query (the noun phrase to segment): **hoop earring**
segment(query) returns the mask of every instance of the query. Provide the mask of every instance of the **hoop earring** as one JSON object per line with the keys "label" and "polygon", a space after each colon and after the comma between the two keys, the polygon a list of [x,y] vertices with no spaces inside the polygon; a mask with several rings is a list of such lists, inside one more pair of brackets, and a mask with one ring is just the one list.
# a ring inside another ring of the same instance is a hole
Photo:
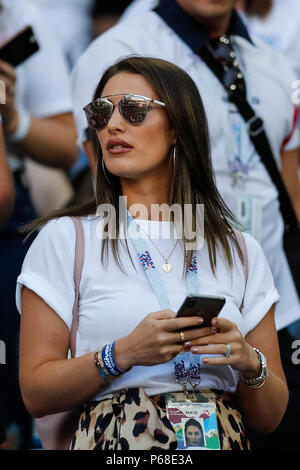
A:
{"label": "hoop earring", "polygon": [[173,163],[175,169],[176,161],[176,143],[173,148]]}
{"label": "hoop earring", "polygon": [[110,184],[110,182],[107,176],[107,175],[106,171],[103,156],[102,158],[102,167],[104,175],[108,183]]}

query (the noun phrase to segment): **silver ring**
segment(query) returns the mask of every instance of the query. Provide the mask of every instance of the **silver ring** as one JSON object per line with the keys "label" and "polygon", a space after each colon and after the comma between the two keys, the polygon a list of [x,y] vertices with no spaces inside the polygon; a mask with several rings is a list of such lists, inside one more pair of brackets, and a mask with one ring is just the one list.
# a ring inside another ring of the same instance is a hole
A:
{"label": "silver ring", "polygon": [[226,346],[225,344],[226,350],[224,354],[224,357],[227,359],[231,357],[231,351],[230,344],[226,344]]}
{"label": "silver ring", "polygon": [[185,341],[185,336],[183,331],[180,331],[179,335],[180,333],[180,339],[183,344]]}

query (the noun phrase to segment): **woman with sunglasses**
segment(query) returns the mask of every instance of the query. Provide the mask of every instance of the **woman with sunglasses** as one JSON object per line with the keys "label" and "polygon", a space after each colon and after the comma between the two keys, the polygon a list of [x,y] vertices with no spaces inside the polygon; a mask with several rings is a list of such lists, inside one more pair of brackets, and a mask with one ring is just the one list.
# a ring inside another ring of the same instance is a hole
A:
{"label": "woman with sunglasses", "polygon": [[[217,191],[212,174],[206,117],[199,93],[193,81],[183,70],[168,62],[153,58],[131,57],[111,66],[100,80],[91,103],[84,108],[93,140],[97,172],[95,198],[88,205],[58,212],[33,224],[30,228],[36,228],[47,222],[30,249],[18,279],[17,304],[22,315],[20,351],[20,380],[24,401],[33,416],[38,417],[82,407],[71,449],[175,449],[178,441],[166,411],[166,393],[200,390],[204,401],[214,400],[218,419],[220,445],[222,449],[249,448],[240,413],[247,424],[264,433],[274,431],[286,408],[288,393],[281,365],[274,322],[274,307],[279,298],[261,248],[251,236],[233,230],[234,220]],[[84,261],[80,285],[79,322],[76,339],[76,358],[67,359],[74,301],[74,282],[75,230],[70,216],[79,218],[84,228]],[[224,297],[226,302],[219,316],[202,328],[202,316],[176,318],[176,313],[187,294],[191,293]],[[191,221],[197,229],[197,207],[204,203],[204,243],[201,249],[191,248],[189,232],[182,230],[181,238],[175,235]],[[165,212],[156,213],[152,211],[156,204],[164,207],[191,208],[190,218],[167,220]]]}

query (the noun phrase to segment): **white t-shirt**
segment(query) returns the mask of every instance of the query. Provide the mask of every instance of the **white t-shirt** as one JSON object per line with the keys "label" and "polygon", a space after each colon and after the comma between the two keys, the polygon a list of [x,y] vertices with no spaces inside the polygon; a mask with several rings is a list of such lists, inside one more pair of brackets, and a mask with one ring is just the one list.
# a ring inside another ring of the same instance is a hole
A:
{"label": "white t-shirt", "polygon": [[266,18],[261,19],[257,17],[250,17],[242,13],[243,20],[251,34],[260,38],[268,44],[283,53],[293,69],[298,79],[300,78],[300,37],[299,33],[300,23],[300,4],[299,0],[273,0],[273,6],[271,11]]}
{"label": "white t-shirt", "polygon": [[92,39],[91,30],[91,20],[90,11],[94,0],[28,0],[26,1],[38,7],[47,19],[48,25],[55,34],[59,41],[69,65],[70,69],[73,67],[77,59],[84,51]]}
{"label": "white t-shirt", "polygon": [[[219,81],[187,44],[154,12],[149,11],[141,15],[137,15],[126,19],[95,40],[78,61],[72,76],[73,108],[80,144],[85,140],[86,119],[82,108],[92,100],[94,91],[104,71],[111,65],[122,58],[132,55],[139,55],[164,59],[176,64],[189,73],[197,85],[207,114],[212,148],[212,160],[218,189],[225,201],[236,215],[244,197],[250,197],[262,212],[262,219],[255,236],[262,246],[271,269],[281,300],[276,313],[276,325],[279,330],[300,318],[300,306],[299,301],[282,245],[283,221],[280,212],[276,189],[251,142],[243,119],[237,112],[234,104],[229,103],[225,92]],[[293,73],[282,55],[259,39],[253,39],[254,45],[241,36],[232,36],[237,53],[243,59],[241,65],[247,81],[248,99],[258,114],[263,118],[267,134],[278,165],[280,168],[280,149],[289,150],[298,147],[298,134],[294,132],[295,110],[291,100],[291,84],[294,79]],[[241,175],[234,186],[233,171]]]}
{"label": "white t-shirt", "polygon": [[124,12],[122,16],[121,15],[121,20],[126,19],[133,15],[141,15],[157,6],[159,2],[159,0],[135,0],[131,2],[131,3]]}
{"label": "white t-shirt", "polygon": [[[120,255],[124,272],[117,267],[110,251],[107,266],[101,265],[101,251],[102,243],[97,234],[103,225],[99,217],[89,216],[81,219],[83,223],[85,240],[85,256],[80,287],[79,324],[77,336],[76,356],[81,356],[130,333],[142,320],[149,313],[161,310],[159,303],[151,288],[131,241],[128,241],[133,267],[125,248],[121,248]],[[246,233],[245,238],[247,248],[249,267],[249,275],[245,293],[243,313],[239,311],[245,288],[245,280],[244,269],[238,257],[231,273],[221,257],[217,265],[216,276],[211,272],[206,245],[198,252],[198,267],[199,293],[224,296],[227,301],[220,315],[236,323],[243,336],[255,328],[279,297],[274,285],[271,273],[261,248],[251,236]],[[70,328],[72,320],[72,310],[74,302],[74,284],[73,280],[75,243],[75,230],[72,220],[67,216],[47,224],[38,235],[27,253],[17,284],[16,301],[19,312],[21,312],[21,296],[22,286],[26,286],[40,296]],[[173,361],[164,364],[148,367],[138,366],[133,368],[95,397],[95,399],[106,397],[108,393],[128,387],[144,386],[148,395],[181,390],[180,386],[175,383]],[[172,310],[177,311],[186,296],[186,284],[183,278],[183,252],[179,242],[169,260],[173,267],[169,274],[160,269],[164,260],[148,241],[147,246],[168,296]],[[201,388],[212,388],[235,392],[238,375],[229,366],[221,367],[203,365],[201,375]],[[160,228],[169,228],[169,222],[144,221],[138,220],[139,225],[151,234],[158,233]],[[154,242],[163,254],[170,253],[175,240],[165,239],[162,231],[160,238]]]}

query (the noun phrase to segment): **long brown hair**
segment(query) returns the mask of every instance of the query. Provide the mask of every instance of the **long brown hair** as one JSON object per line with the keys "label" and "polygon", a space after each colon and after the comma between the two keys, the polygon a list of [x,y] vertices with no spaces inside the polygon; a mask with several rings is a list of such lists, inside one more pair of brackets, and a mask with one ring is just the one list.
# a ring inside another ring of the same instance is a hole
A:
{"label": "long brown hair", "polygon": [[[242,254],[232,226],[238,223],[223,201],[215,185],[211,160],[207,121],[202,101],[195,83],[187,73],[176,65],[161,59],[140,57],[130,57],[122,60],[107,69],[96,88],[93,99],[101,97],[105,84],[116,74],[123,72],[142,75],[165,104],[170,123],[177,137],[177,153],[175,167],[172,173],[172,182],[170,186],[170,205],[178,203],[183,210],[185,204],[191,204],[193,215],[193,227],[195,227],[196,211],[197,204],[204,204],[204,217],[205,239],[208,246],[211,269],[215,271],[217,256],[218,244],[220,244],[226,260],[231,268],[233,261],[230,239],[242,260]],[[116,262],[120,265],[118,247],[119,223],[119,198],[122,194],[120,179],[107,170],[105,175],[102,164],[102,151],[95,131],[90,130],[96,164],[96,186],[95,197],[87,204],[83,206],[57,211],[49,216],[41,218],[29,225],[26,229],[36,229],[49,220],[64,216],[83,216],[96,213],[97,207],[103,204],[110,204],[114,206],[116,213],[116,239],[110,239],[103,240],[102,251],[102,261],[110,242]],[[185,252],[186,266],[190,265],[193,254],[190,250],[186,251],[186,240],[183,239]]]}

